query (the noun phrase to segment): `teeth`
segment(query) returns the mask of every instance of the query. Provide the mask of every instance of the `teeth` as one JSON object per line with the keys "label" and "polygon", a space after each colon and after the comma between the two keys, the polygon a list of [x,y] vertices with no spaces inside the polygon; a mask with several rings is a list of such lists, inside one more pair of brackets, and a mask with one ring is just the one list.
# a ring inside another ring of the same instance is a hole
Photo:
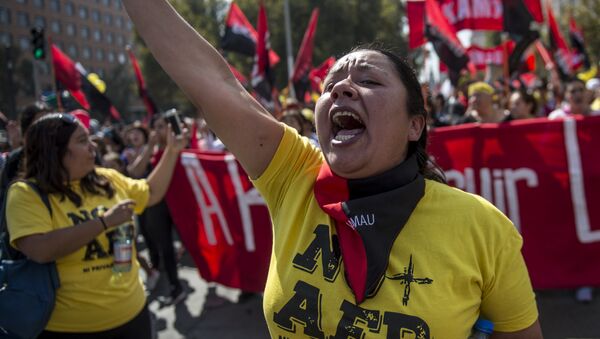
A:
{"label": "teeth", "polygon": [[351,139],[356,135],[343,135],[337,134],[334,139],[341,142],[346,141]]}
{"label": "teeth", "polygon": [[364,124],[358,115],[352,112],[346,111],[335,112],[332,118],[333,120],[336,124],[340,124],[340,118],[343,117],[350,117],[362,124]]}

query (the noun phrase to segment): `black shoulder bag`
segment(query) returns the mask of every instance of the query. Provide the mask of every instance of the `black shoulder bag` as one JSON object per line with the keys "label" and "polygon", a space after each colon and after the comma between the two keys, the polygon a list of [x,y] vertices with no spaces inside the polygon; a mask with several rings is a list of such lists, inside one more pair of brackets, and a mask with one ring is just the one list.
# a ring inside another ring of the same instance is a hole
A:
{"label": "black shoulder bag", "polygon": [[[28,259],[20,252],[10,246],[10,238],[8,232],[6,218],[6,196],[8,189],[3,192],[4,197],[0,211],[0,338],[35,338],[44,330],[53,310],[55,302],[55,290],[60,286],[56,263],[41,264]],[[52,211],[47,194],[43,193],[35,183],[25,180],[21,180],[29,185],[37,193],[52,217]]]}

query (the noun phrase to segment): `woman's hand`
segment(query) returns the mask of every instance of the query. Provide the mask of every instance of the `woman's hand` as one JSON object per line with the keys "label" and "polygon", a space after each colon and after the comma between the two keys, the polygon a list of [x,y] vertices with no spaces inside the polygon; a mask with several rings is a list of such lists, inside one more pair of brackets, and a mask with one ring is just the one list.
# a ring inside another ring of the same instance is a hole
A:
{"label": "woman's hand", "polygon": [[169,123],[167,131],[167,141],[166,150],[170,150],[178,154],[182,150],[188,145],[190,138],[190,134],[188,129],[180,125],[182,132],[180,135],[176,135],[173,131],[171,126]]}
{"label": "woman's hand", "polygon": [[131,220],[133,216],[133,209],[135,205],[135,201],[128,199],[118,203],[105,212],[102,217],[104,218],[106,225],[110,228],[120,225]]}

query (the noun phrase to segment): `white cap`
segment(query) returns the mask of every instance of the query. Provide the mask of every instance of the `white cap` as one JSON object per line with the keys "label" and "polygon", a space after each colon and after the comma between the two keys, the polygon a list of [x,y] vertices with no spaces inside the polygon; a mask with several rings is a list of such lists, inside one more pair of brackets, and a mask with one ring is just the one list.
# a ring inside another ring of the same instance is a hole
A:
{"label": "white cap", "polygon": [[599,89],[600,87],[600,79],[596,78],[592,78],[586,82],[586,88],[593,91]]}

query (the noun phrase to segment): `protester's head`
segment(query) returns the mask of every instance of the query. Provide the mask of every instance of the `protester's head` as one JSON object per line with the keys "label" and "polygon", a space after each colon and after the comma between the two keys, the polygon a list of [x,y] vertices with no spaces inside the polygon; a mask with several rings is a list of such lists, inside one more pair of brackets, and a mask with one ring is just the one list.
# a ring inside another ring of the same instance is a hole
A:
{"label": "protester's head", "polygon": [[476,111],[481,116],[492,114],[494,110],[493,105],[493,96],[495,92],[494,88],[490,85],[484,82],[476,82],[468,86],[469,104],[470,108]]}
{"label": "protester's head", "polygon": [[74,193],[71,187],[73,181],[79,180],[81,187],[84,191],[94,194],[98,194],[102,191],[111,197],[114,191],[106,179],[96,174],[95,169],[95,162],[96,146],[91,142],[87,129],[75,118],[71,114],[55,113],[46,115],[34,122],[29,128],[25,138],[24,173],[24,178],[34,178],[42,190],[48,193],[58,193],[72,201],[75,205],[80,206],[81,202],[81,197]]}
{"label": "protester's head", "polygon": [[125,144],[121,136],[116,128],[112,127],[105,127],[101,132],[104,144],[106,145],[107,151],[111,151],[115,152],[120,153],[124,150]]}
{"label": "protester's head", "polygon": [[536,100],[534,96],[524,91],[514,91],[511,95],[509,101],[509,107],[511,115],[514,119],[524,119],[531,118],[535,117],[537,110],[537,104]]}
{"label": "protester's head", "polygon": [[577,78],[573,78],[567,82],[565,89],[565,99],[570,106],[572,114],[584,114],[588,109],[588,103],[586,99],[586,91],[585,84],[582,80]]}
{"label": "protester's head", "polygon": [[300,114],[302,118],[303,134],[303,135],[307,136],[314,132],[315,126],[315,117],[314,112],[312,109],[308,108],[304,108],[300,110]]}
{"label": "protester's head", "polygon": [[316,105],[316,123],[318,138],[324,155],[333,172],[345,178],[363,178],[378,174],[397,166],[409,156],[415,153],[420,171],[427,177],[437,177],[430,171],[426,152],[427,134],[425,128],[426,114],[421,88],[413,69],[406,62],[390,51],[376,46],[367,46],[357,48],[337,61],[325,79],[323,92]]}
{"label": "protester's head", "polygon": [[296,110],[287,111],[286,109],[280,119],[280,121],[293,128],[298,132],[298,134],[302,135],[303,129],[303,119],[301,116],[300,111]]}
{"label": "protester's head", "polygon": [[439,114],[443,111],[445,104],[446,101],[444,96],[440,93],[439,93],[434,97],[433,102],[433,108],[435,113]]}
{"label": "protester's head", "polygon": [[159,145],[166,145],[167,140],[168,124],[164,113],[162,114],[157,114],[153,115],[150,124],[150,128],[156,133],[157,137],[157,141]]}
{"label": "protester's head", "polygon": [[600,79],[596,78],[592,78],[586,82],[586,89],[590,90],[591,96],[590,101],[592,101],[596,98],[600,98]]}
{"label": "protester's head", "polygon": [[50,107],[46,103],[42,101],[35,101],[35,102],[26,106],[21,112],[20,117],[20,122],[21,132],[24,136],[26,134],[27,130],[32,123],[44,115],[50,113],[51,111]]}
{"label": "protester's head", "polygon": [[115,169],[121,173],[125,174],[125,164],[123,160],[120,156],[120,155],[114,152],[109,152],[102,157],[102,167]]}
{"label": "protester's head", "polygon": [[139,123],[135,123],[126,130],[125,135],[126,143],[130,146],[137,148],[141,147],[148,143],[149,134],[147,130]]}

